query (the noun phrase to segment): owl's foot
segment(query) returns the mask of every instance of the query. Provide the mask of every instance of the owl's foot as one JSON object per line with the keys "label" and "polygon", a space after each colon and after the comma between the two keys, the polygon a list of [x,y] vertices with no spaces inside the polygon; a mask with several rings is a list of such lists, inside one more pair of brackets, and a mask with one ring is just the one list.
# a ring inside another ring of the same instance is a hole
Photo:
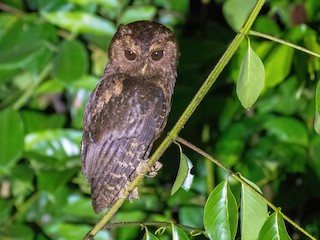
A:
{"label": "owl's foot", "polygon": [[[157,172],[161,169],[163,165],[158,161],[151,167],[150,168],[146,160],[142,160],[144,161],[141,161],[136,170],[139,175],[144,175],[144,176],[152,178],[157,176]],[[142,173],[144,169],[146,169],[150,172],[147,174]]]}
{"label": "owl's foot", "polygon": [[[128,198],[131,204],[133,201],[133,199],[139,199],[139,196],[138,187],[134,188],[130,193],[129,191],[129,194]],[[125,193],[125,191],[129,188],[130,182],[128,181],[124,189],[119,192],[119,198],[125,198],[128,196]]]}

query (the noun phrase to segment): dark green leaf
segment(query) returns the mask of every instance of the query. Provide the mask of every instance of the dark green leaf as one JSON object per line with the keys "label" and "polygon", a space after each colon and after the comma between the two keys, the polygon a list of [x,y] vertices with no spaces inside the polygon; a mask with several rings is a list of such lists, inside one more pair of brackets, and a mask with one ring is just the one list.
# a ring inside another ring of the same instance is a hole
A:
{"label": "dark green leaf", "polygon": [[22,225],[11,225],[8,227],[0,227],[0,235],[2,239],[6,239],[11,240],[11,239],[16,240],[33,240],[34,238],[34,231],[30,228],[26,226]]}
{"label": "dark green leaf", "polygon": [[268,56],[264,62],[265,64],[265,75],[266,73],[265,80],[266,78],[265,87],[273,87],[282,82],[288,75],[291,69],[291,67],[293,59],[294,49],[290,47],[283,45],[277,45]]}
{"label": "dark green leaf", "polygon": [[204,227],[208,235],[211,240],[227,240],[234,239],[236,234],[238,218],[238,209],[236,201],[231,191],[227,179],[215,187],[208,198],[204,208]]}
{"label": "dark green leaf", "polygon": [[88,55],[86,50],[82,43],[78,41],[65,41],[61,44],[58,56],[57,57],[55,66],[55,70],[54,72],[56,77],[61,81],[66,83],[78,80],[87,72],[88,68]]}
{"label": "dark green leaf", "polygon": [[5,171],[9,168],[15,164],[21,154],[23,147],[23,124],[18,112],[11,109],[7,109],[0,112],[0,168],[0,172]]}
{"label": "dark green leaf", "polygon": [[189,239],[186,233],[180,228],[172,223],[171,225],[172,231],[172,240],[189,240]]}
{"label": "dark green leaf", "polygon": [[261,93],[264,87],[265,75],[264,65],[259,57],[253,50],[249,43],[248,48],[241,65],[238,79],[237,84],[237,94],[240,101],[242,105],[245,109],[250,109],[256,101]]}
{"label": "dark green leaf", "polygon": [[191,162],[186,155],[181,152],[183,151],[180,151],[180,163],[177,176],[175,181],[171,190],[171,195],[172,195],[177,192],[180,187],[181,187],[187,191],[190,189],[192,184],[193,178],[194,177],[190,172],[193,166]]}
{"label": "dark green leaf", "polygon": [[50,22],[60,27],[68,30],[72,32],[81,33],[89,33],[108,36],[112,36],[115,33],[116,29],[113,23],[97,16],[93,15],[89,13],[77,11],[70,12],[66,11],[61,11],[57,12],[43,13],[43,16]]}
{"label": "dark green leaf", "polygon": [[275,117],[265,122],[264,126],[269,133],[274,135],[278,137],[279,140],[289,143],[299,144],[305,146],[308,144],[308,133],[306,127],[299,121],[292,118],[286,117]]}
{"label": "dark green leaf", "polygon": [[225,18],[228,23],[233,29],[234,31],[238,32],[244,24],[246,21],[250,13],[254,6],[257,1],[255,0],[240,1],[238,0],[226,0],[223,5],[223,13]]}
{"label": "dark green leaf", "polygon": [[[257,196],[257,193],[254,193],[250,190],[244,185],[242,183],[241,188],[241,227],[241,240],[253,240],[257,239],[261,228],[266,220],[268,216],[268,209],[267,205],[261,198]],[[253,183],[249,180],[242,177],[246,182],[252,186],[259,192],[262,194],[261,190]]]}
{"label": "dark green leaf", "polygon": [[278,212],[274,212],[274,213],[270,215],[270,216],[265,223],[262,228],[259,235],[258,240],[267,240],[272,239],[285,240],[289,240],[291,239],[287,233],[284,221],[280,213]]}

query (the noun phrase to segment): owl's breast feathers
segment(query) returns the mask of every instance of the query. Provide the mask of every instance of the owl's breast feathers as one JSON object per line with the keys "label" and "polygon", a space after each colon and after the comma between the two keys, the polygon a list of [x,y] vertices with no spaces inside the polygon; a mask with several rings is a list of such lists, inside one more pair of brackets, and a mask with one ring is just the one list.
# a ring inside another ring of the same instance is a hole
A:
{"label": "owl's breast feathers", "polygon": [[170,107],[171,94],[166,94],[161,86],[157,86],[154,82],[147,79],[134,78],[126,75],[120,76],[111,75],[101,80],[99,84],[90,96],[86,109],[84,119],[83,139],[81,145],[82,167],[82,171],[90,183],[94,210],[98,213],[107,207],[111,207],[119,198],[120,190],[124,190],[137,174],[136,169],[142,159],[148,159],[148,151],[165,126]]}

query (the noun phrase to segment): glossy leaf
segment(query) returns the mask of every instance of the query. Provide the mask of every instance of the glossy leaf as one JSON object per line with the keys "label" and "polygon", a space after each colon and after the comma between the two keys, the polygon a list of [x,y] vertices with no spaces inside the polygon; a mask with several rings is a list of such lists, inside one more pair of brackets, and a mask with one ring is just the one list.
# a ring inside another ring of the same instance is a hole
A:
{"label": "glossy leaf", "polygon": [[235,239],[236,229],[237,231],[238,215],[238,209],[236,201],[234,196],[231,191],[227,179],[215,187],[208,198],[204,208],[204,227],[208,235],[211,240],[226,240]]}
{"label": "glossy leaf", "polygon": [[268,56],[264,62],[265,66],[265,87],[271,87],[275,86],[283,81],[288,75],[291,69],[293,58],[294,49],[284,45],[276,45],[275,47]]}
{"label": "glossy leaf", "polygon": [[25,151],[37,154],[41,156],[48,156],[61,161],[65,160],[70,157],[79,156],[79,147],[82,135],[81,131],[68,129],[54,129],[52,130],[45,130],[28,134],[25,138]]}
{"label": "glossy leaf", "polygon": [[158,240],[158,238],[150,232],[149,231],[147,227],[145,227],[145,233],[143,237],[143,240]]}
{"label": "glossy leaf", "polygon": [[55,69],[54,73],[57,78],[61,81],[68,83],[68,82],[75,81],[79,79],[87,72],[88,68],[88,55],[86,50],[84,46],[81,42],[77,41],[64,41],[60,47],[59,53],[56,60]]}
{"label": "glossy leaf", "polygon": [[9,168],[15,164],[21,154],[23,147],[23,124],[20,116],[17,111],[11,109],[7,109],[0,112],[0,168],[0,172],[5,171]]}
{"label": "glossy leaf", "polygon": [[135,6],[129,7],[125,10],[121,16],[121,18],[120,22],[125,24],[136,21],[141,20],[152,20],[154,17],[157,11],[157,8],[154,6],[149,5],[151,6],[145,5],[147,6]]}
{"label": "glossy leaf", "polygon": [[299,145],[307,146],[308,142],[308,133],[306,127],[299,121],[292,118],[284,117],[274,117],[265,122],[264,126],[266,129],[270,134],[274,134],[280,140],[288,143],[301,144]]}
{"label": "glossy leaf", "polygon": [[180,187],[187,191],[190,189],[193,181],[193,177],[195,177],[190,173],[193,166],[190,160],[186,155],[182,153],[181,148],[180,149],[180,163],[177,176],[175,181],[171,190],[171,195],[172,195],[178,191]]}
{"label": "glossy leaf", "polygon": [[186,233],[180,228],[172,223],[171,225],[172,233],[172,240],[189,240],[189,239]]}
{"label": "glossy leaf", "polygon": [[280,213],[278,212],[274,212],[274,213],[270,215],[270,216],[265,223],[262,228],[259,235],[258,240],[267,240],[271,239],[284,240],[289,240],[291,239],[287,233],[284,221]]}
{"label": "glossy leaf", "polygon": [[[262,227],[268,216],[268,209],[267,204],[258,197],[256,193],[254,193],[244,185],[242,183],[241,188],[241,205],[240,210],[241,216],[241,240],[256,240]],[[258,192],[262,193],[258,186],[257,186],[252,182],[242,177],[246,182],[255,188]]]}
{"label": "glossy leaf", "polygon": [[60,11],[56,12],[49,12],[43,13],[43,16],[50,22],[60,27],[68,30],[72,32],[81,33],[89,33],[108,36],[112,36],[115,33],[116,29],[113,23],[104,19],[86,12],[75,11],[71,12],[65,11]]}
{"label": "glossy leaf", "polygon": [[223,5],[223,13],[225,18],[228,23],[233,29],[234,31],[238,32],[244,24],[246,21],[257,0],[248,0],[244,1],[234,0],[226,0]]}
{"label": "glossy leaf", "polygon": [[261,60],[258,55],[254,52],[249,43],[247,52],[244,57],[241,65],[236,89],[238,97],[242,105],[246,109],[250,109],[256,101],[264,88],[265,74],[264,66]]}

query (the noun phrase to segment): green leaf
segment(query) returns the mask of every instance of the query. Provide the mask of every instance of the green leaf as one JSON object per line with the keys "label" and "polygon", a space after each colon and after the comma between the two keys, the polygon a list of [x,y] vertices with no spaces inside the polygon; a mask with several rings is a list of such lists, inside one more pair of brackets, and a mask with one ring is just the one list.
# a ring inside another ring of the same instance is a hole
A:
{"label": "green leaf", "polygon": [[154,6],[149,5],[151,6],[145,5],[147,6],[134,6],[126,8],[126,9],[121,16],[120,21],[120,23],[126,24],[132,22],[140,20],[152,20],[156,14],[157,10],[158,9]]}
{"label": "green leaf", "polygon": [[31,133],[25,136],[25,151],[27,152],[34,153],[40,156],[39,159],[41,159],[41,156],[48,156],[58,160],[63,161],[70,157],[79,156],[79,147],[82,135],[81,131],[74,130],[68,129],[54,129],[52,130],[47,130]]}
{"label": "green leaf", "polygon": [[45,18],[50,22],[60,27],[76,33],[89,33],[108,36],[113,36],[116,30],[114,24],[109,21],[86,12],[76,11],[71,12],[65,11],[60,11],[56,12],[49,12],[43,13],[44,18]]}
{"label": "green leaf", "polygon": [[183,155],[182,151],[180,147],[180,163],[177,176],[175,181],[171,190],[171,196],[176,193],[179,189],[181,187],[187,191],[190,189],[193,181],[193,177],[195,177],[190,173],[193,166],[191,162],[188,157],[184,154]]}
{"label": "green leaf", "polygon": [[186,233],[180,228],[172,223],[171,225],[172,231],[172,240],[189,240],[189,239]]}
{"label": "green leaf", "polygon": [[147,227],[145,227],[145,233],[143,237],[143,240],[158,240],[158,238],[150,232],[149,231]]}
{"label": "green leaf", "polygon": [[88,68],[88,55],[86,50],[82,43],[78,41],[72,40],[74,41],[65,41],[61,44],[60,48],[59,53],[56,60],[54,74],[60,81],[68,83],[68,82],[75,81],[79,79],[87,72]]}
{"label": "green leaf", "polygon": [[234,0],[226,0],[223,5],[223,13],[225,18],[228,23],[233,29],[234,31],[238,32],[244,24],[246,21],[250,13],[257,1],[258,0],[248,0],[244,1]]}
{"label": "green leaf", "polygon": [[9,168],[15,164],[21,154],[23,147],[23,124],[20,116],[17,111],[11,109],[7,109],[0,112],[0,168],[0,172],[5,171]]}
{"label": "green leaf", "polygon": [[281,215],[278,211],[276,211],[269,217],[263,226],[261,230],[259,235],[258,240],[265,240],[274,239],[289,240],[291,239],[287,233],[284,221]]}
{"label": "green leaf", "polygon": [[58,197],[59,196],[55,196],[56,191],[60,186],[64,186],[74,175],[78,170],[74,168],[73,169],[61,171],[51,171],[53,170],[47,171],[42,171],[37,175],[38,180],[37,182],[39,191],[43,191],[46,192],[50,194],[54,197]]}
{"label": "green leaf", "polygon": [[317,110],[315,113],[314,128],[317,133],[320,134],[320,114]]}
{"label": "green leaf", "polygon": [[320,80],[319,80],[317,85],[316,92],[316,99],[315,97],[316,101],[316,105],[315,103],[316,107],[316,110],[319,114],[320,112]]}
{"label": "green leaf", "polygon": [[34,238],[34,231],[30,228],[26,226],[22,225],[11,225],[8,227],[0,227],[0,233],[1,239],[5,239],[24,240],[33,240]]}
{"label": "green leaf", "polygon": [[295,119],[287,117],[273,117],[264,123],[264,126],[268,133],[273,134],[281,141],[289,143],[298,144],[305,146],[307,146],[308,142],[308,133],[306,127],[299,121]]}
{"label": "green leaf", "polygon": [[[242,183],[241,188],[241,208],[240,206],[241,212],[241,240],[253,240],[257,239],[260,231],[268,216],[268,208],[266,203],[258,197],[256,193],[254,193],[250,190],[244,185]],[[244,177],[240,177],[243,179],[249,184],[255,188],[256,190],[262,194],[261,190],[253,183]]]}
{"label": "green leaf", "polygon": [[293,59],[294,49],[290,47],[283,45],[275,45],[277,46],[273,49],[264,62],[265,64],[265,73],[266,71],[265,80],[265,87],[273,87],[282,82],[288,75],[291,69],[291,67]]}
{"label": "green leaf", "polygon": [[215,187],[208,198],[204,208],[204,227],[208,235],[211,240],[227,240],[234,239],[236,234],[238,218],[238,209],[236,201],[234,196],[231,191],[227,179]]}
{"label": "green leaf", "polygon": [[256,101],[264,88],[265,74],[264,66],[259,56],[255,53],[251,47],[249,42],[247,51],[244,57],[241,65],[236,89],[238,97],[242,105],[246,109],[250,109]]}
{"label": "green leaf", "polygon": [[[76,240],[83,239],[83,238],[88,231],[89,231],[91,227],[86,225],[76,224],[65,223],[55,222],[55,223],[47,225],[45,225],[43,229],[47,235],[51,237],[51,239],[72,240]],[[102,231],[93,239],[98,240],[112,239],[108,231]]]}

